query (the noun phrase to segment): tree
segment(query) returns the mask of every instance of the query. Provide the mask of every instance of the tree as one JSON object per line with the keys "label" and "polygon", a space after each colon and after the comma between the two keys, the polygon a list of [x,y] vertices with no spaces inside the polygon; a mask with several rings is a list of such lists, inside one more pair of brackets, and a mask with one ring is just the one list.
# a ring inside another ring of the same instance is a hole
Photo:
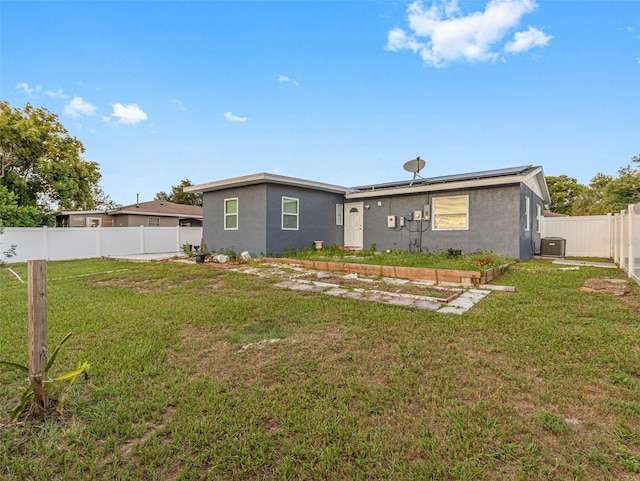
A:
{"label": "tree", "polygon": [[614,213],[627,208],[628,205],[640,202],[640,156],[634,156],[631,161],[637,166],[629,165],[619,169],[616,177],[600,173],[596,174],[587,186],[578,183],[576,179],[563,175],[556,177],[550,176],[546,178],[551,200],[550,211],[572,215],[599,215],[609,213]]}
{"label": "tree", "polygon": [[23,110],[11,108],[8,102],[2,101],[0,105],[0,183],[16,196],[18,205],[36,207],[46,214],[56,209],[77,210],[91,209],[95,207],[94,191],[100,178],[99,165],[95,162],[86,161],[82,158],[85,148],[79,140],[71,136],[59,121],[56,115],[43,108],[36,108],[27,103]]}
{"label": "tree", "polygon": [[42,213],[37,207],[26,205],[22,206],[18,204],[17,196],[5,186],[0,184],[0,227],[34,227],[43,225],[47,223],[47,216]]}
{"label": "tree", "polygon": [[[625,210],[629,204],[635,204],[640,202],[640,166],[636,167],[629,165],[618,170],[618,176],[605,186],[604,193],[604,203],[613,211]],[[632,160],[635,164],[640,164],[640,156],[636,156]]]}
{"label": "tree", "polygon": [[154,200],[160,200],[189,205],[202,206],[202,194],[190,193],[184,192],[184,188],[193,185],[189,179],[183,179],[180,184],[176,186],[172,186],[172,190],[170,195],[163,191],[157,193]]}
{"label": "tree", "polygon": [[547,176],[546,180],[551,200],[549,208],[552,212],[570,215],[576,200],[585,194],[587,189],[584,185],[578,183],[577,179],[569,177],[565,174],[560,176]]}
{"label": "tree", "polygon": [[94,185],[92,188],[92,194],[94,202],[93,209],[98,210],[109,210],[121,206],[108,196],[99,185]]}

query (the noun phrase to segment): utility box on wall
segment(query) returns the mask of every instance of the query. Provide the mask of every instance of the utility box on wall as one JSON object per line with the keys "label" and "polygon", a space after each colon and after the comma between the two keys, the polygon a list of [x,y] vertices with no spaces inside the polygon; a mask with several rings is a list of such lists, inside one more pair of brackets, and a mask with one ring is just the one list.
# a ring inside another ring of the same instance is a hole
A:
{"label": "utility box on wall", "polygon": [[389,215],[387,220],[388,220],[387,228],[395,228],[396,226],[396,216],[394,215]]}
{"label": "utility box on wall", "polygon": [[541,238],[541,256],[560,257],[564,257],[566,250],[566,240],[563,238],[556,237],[552,238]]}

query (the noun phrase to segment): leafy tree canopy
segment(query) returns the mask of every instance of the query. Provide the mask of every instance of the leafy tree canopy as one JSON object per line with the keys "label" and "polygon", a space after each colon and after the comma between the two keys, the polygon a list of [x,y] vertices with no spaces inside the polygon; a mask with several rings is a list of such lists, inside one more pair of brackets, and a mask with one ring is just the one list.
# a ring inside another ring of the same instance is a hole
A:
{"label": "leafy tree canopy", "polygon": [[47,223],[46,216],[37,208],[33,206],[22,206],[18,204],[17,196],[5,186],[0,184],[0,227],[36,227]]}
{"label": "leafy tree canopy", "polygon": [[588,188],[578,182],[577,179],[569,177],[565,175],[560,176],[547,176],[546,180],[551,200],[551,203],[549,207],[552,212],[563,214],[570,214],[572,208],[576,201]]}
{"label": "leafy tree canopy", "polygon": [[580,185],[576,179],[563,175],[557,177],[551,176],[546,178],[551,198],[550,211],[571,215],[596,215],[608,213],[615,213],[627,208],[628,205],[640,202],[640,156],[636,156],[631,159],[633,164],[619,169],[616,177],[599,173],[592,178],[588,186]]}
{"label": "leafy tree canopy", "polygon": [[0,184],[15,196],[18,205],[39,208],[43,213],[48,214],[55,209],[76,210],[86,210],[96,208],[96,199],[94,195],[100,178],[99,165],[95,162],[86,161],[82,158],[85,148],[79,140],[71,136],[59,121],[56,115],[43,108],[36,108],[27,103],[23,109],[13,108],[5,100],[0,105]]}
{"label": "leafy tree canopy", "polygon": [[157,193],[154,200],[160,200],[189,205],[202,206],[202,194],[190,193],[184,192],[184,188],[193,185],[189,179],[183,179],[180,184],[176,186],[172,186],[172,190],[170,195],[163,191]]}

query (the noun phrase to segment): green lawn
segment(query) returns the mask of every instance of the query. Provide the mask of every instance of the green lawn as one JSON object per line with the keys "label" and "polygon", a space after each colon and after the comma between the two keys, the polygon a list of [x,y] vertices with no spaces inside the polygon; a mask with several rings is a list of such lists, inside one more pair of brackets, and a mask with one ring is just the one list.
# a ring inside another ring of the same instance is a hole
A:
{"label": "green lawn", "polygon": [[[640,289],[633,284],[631,295],[620,297],[578,290],[587,277],[623,277],[618,270],[591,268],[563,270],[545,259],[516,264],[495,282],[517,287],[517,293],[494,292],[462,317],[272,287],[273,280],[216,269],[206,265],[162,263],[145,264],[94,260],[48,263],[49,343],[53,347],[68,331],[73,331],[52,371],[63,372],[86,360],[91,364],[91,380],[77,382],[61,420],[19,426],[0,420],[0,480],[171,479],[187,480],[246,479],[316,480],[405,479],[461,480],[640,479]],[[6,269],[0,269],[0,359],[27,363],[27,287]],[[0,408],[6,412],[16,403],[25,384],[24,374],[0,369]],[[26,279],[25,264],[13,268]]]}

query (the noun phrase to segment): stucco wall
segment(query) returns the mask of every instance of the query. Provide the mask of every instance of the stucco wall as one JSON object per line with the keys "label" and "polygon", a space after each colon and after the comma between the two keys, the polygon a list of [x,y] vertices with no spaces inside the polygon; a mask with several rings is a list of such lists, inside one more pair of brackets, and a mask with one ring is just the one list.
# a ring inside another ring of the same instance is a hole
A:
{"label": "stucco wall", "polygon": [[[343,241],[343,226],[336,226],[336,204],[344,204],[344,195],[276,184],[268,184],[267,189],[267,249],[264,253],[281,255],[288,248],[304,249],[313,246],[314,241],[323,241],[325,246],[329,246],[333,244],[342,245]],[[299,215],[298,230],[281,230],[282,196],[299,199]]]}
{"label": "stucco wall", "polygon": [[[204,239],[209,251],[214,252],[226,251],[232,249],[237,253],[247,251],[256,256],[267,251],[266,240],[266,186],[264,184],[211,192],[205,192],[203,196],[204,217],[203,230]],[[238,230],[224,230],[224,199],[238,198]]]}
{"label": "stucco wall", "polygon": [[[336,204],[342,204],[344,200],[342,195],[277,184],[262,184],[258,185],[204,193],[203,199],[204,215],[204,239],[210,252],[232,249],[237,253],[247,250],[252,256],[269,255],[282,255],[287,248],[301,249],[312,246],[314,241],[321,240],[327,245],[336,244],[341,245],[343,238],[342,226],[336,226]],[[281,225],[282,203],[282,196],[296,198],[299,202],[298,230],[283,230]],[[224,230],[224,199],[238,198],[238,230]]]}
{"label": "stucco wall", "polygon": [[[377,250],[396,249],[414,252],[440,252],[449,249],[458,249],[464,252],[494,251],[506,256],[528,260],[540,247],[540,233],[536,232],[536,204],[542,205],[541,199],[525,185],[517,185],[470,189],[455,191],[357,199],[365,205],[363,216],[363,246],[366,250],[375,244]],[[344,238],[343,226],[336,226],[336,204],[350,203],[342,195],[278,184],[258,185],[205,193],[203,198],[204,214],[204,238],[210,252],[232,249],[238,253],[247,250],[252,256],[267,255],[280,255],[288,248],[300,249],[312,246],[314,241],[322,240],[326,246],[343,244]],[[433,218],[433,198],[469,195],[469,230],[446,230],[434,231],[430,220],[405,222],[405,227],[387,228],[387,215],[404,216],[417,210],[422,211],[428,204]],[[299,198],[298,230],[283,230],[281,226],[282,196]],[[224,230],[224,199],[238,198],[238,230]],[[525,198],[528,194],[531,199],[530,230],[526,231],[524,227]]]}
{"label": "stucco wall", "polygon": [[148,215],[115,215],[113,225],[117,227],[136,227],[141,226],[149,227],[149,218],[155,218],[159,219],[159,223],[158,227],[174,227],[178,225],[178,218]]}
{"label": "stucco wall", "polygon": [[[428,194],[420,194],[380,198],[361,199],[365,205],[363,225],[364,249],[368,248],[375,242],[377,250],[396,249],[417,252],[438,252],[450,249],[458,249],[464,252],[483,251],[494,251],[510,257],[521,257],[520,219],[521,207],[521,189],[519,185],[489,188],[461,190],[452,192]],[[469,230],[433,231],[431,221],[406,221],[404,228],[398,227],[392,229],[387,227],[387,215],[394,215],[398,217],[424,209],[424,205],[430,205],[433,212],[432,199],[436,197],[469,195]]]}
{"label": "stucco wall", "polygon": [[[539,225],[536,218],[537,214],[536,206],[539,205],[542,214],[544,211],[544,205],[542,199],[526,185],[522,184],[520,196],[520,244],[519,259],[524,260],[529,259],[535,254],[539,253],[541,244],[542,218]],[[530,199],[529,230],[526,229],[526,199],[527,195]]]}

